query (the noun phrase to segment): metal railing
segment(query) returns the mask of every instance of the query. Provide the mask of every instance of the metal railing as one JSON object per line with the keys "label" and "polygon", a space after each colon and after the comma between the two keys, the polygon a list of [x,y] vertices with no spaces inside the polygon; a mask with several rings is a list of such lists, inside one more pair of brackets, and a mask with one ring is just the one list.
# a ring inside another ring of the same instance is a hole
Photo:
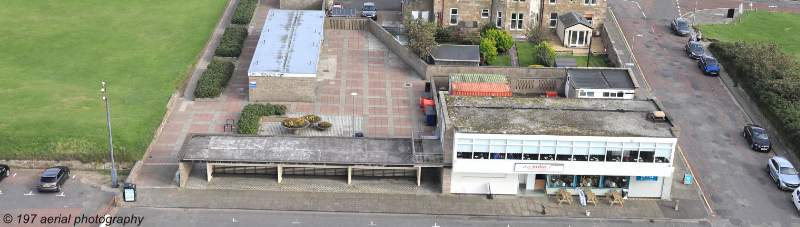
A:
{"label": "metal railing", "polygon": [[[412,130],[411,134],[412,134],[411,142],[412,144],[413,159],[414,163],[444,163],[444,153],[425,153],[425,150],[422,150],[422,147],[417,147],[417,141],[421,141],[425,139],[438,139],[438,128],[434,131],[432,136],[427,136],[423,135],[422,127],[417,131]],[[422,152],[417,152],[419,148]]]}

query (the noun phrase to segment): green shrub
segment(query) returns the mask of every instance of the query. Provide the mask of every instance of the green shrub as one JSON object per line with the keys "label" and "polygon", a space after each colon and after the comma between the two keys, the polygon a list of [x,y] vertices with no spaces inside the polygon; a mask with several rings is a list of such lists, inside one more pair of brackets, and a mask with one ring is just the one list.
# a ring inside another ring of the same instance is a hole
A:
{"label": "green shrub", "polygon": [[258,124],[262,116],[279,115],[285,115],[287,107],[283,105],[272,105],[268,103],[266,104],[249,104],[243,108],[238,121],[237,126],[237,130],[239,134],[257,134],[259,126]]}
{"label": "green shrub", "polygon": [[556,53],[549,45],[545,40],[538,45],[534,47],[534,51],[532,53],[533,57],[543,64],[544,65],[548,67],[552,67],[554,63],[554,59],[556,55]]}
{"label": "green shrub", "polygon": [[216,48],[215,53],[216,56],[225,57],[238,57],[241,53],[243,46],[244,42],[248,35],[247,29],[243,27],[228,27],[225,31],[220,42],[219,46]]}
{"label": "green shrub", "polygon": [[194,93],[196,98],[207,98],[218,97],[223,92],[224,88],[234,71],[235,67],[233,63],[224,61],[214,60],[208,65],[208,68],[203,73],[198,81]]}
{"label": "green shrub", "polygon": [[255,10],[258,2],[257,0],[242,0],[237,6],[236,10],[233,16],[232,15],[231,23],[236,24],[249,24],[252,19]]}
{"label": "green shrub", "polygon": [[497,49],[495,46],[494,41],[491,40],[486,38],[483,38],[479,46],[480,54],[481,52],[484,62],[485,62],[489,64],[492,64],[496,58],[498,54]]}
{"label": "green shrub", "polygon": [[499,52],[505,52],[513,46],[515,42],[511,36],[507,31],[502,31],[495,29],[490,29],[482,32],[482,38],[488,39],[492,40],[495,44],[495,46]]}
{"label": "green shrub", "polygon": [[434,36],[437,41],[449,41],[453,39],[453,35],[451,32],[451,31],[446,28],[436,28],[435,34]]}

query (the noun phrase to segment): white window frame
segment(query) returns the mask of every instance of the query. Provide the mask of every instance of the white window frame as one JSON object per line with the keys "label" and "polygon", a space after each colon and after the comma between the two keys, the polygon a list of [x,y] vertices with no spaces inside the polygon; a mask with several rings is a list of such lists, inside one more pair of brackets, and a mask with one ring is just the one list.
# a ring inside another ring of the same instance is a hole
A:
{"label": "white window frame", "polygon": [[557,0],[549,0],[549,4],[556,4],[557,2]]}
{"label": "white window frame", "polygon": [[481,18],[488,18],[490,14],[489,9],[482,9],[481,12]]}
{"label": "white window frame", "polygon": [[509,30],[523,30],[524,24],[524,14],[522,13],[512,13],[511,16],[511,25]]}
{"label": "white window frame", "polygon": [[[449,18],[450,25],[457,25],[458,23],[458,14],[459,9],[457,8],[450,8],[450,20]],[[455,16],[455,23],[453,23],[453,16]],[[455,9],[455,13],[453,13],[454,11]]]}
{"label": "white window frame", "polygon": [[497,11],[497,14],[496,21],[495,25],[502,30],[502,13],[501,11]]}
{"label": "white window frame", "polygon": [[583,5],[590,5],[594,6],[597,5],[597,0],[584,0],[583,3]]}
{"label": "white window frame", "polygon": [[[554,13],[551,13],[550,18],[549,28],[556,28],[557,26],[557,21],[558,15]],[[555,14],[555,17],[553,17],[553,14]]]}

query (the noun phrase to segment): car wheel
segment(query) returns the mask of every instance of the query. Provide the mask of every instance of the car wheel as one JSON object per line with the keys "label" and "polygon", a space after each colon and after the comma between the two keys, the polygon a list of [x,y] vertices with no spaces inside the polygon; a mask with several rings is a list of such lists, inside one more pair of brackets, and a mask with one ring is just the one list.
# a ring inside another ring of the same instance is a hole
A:
{"label": "car wheel", "polygon": [[751,149],[756,150],[757,150],[757,149],[754,143],[751,143]]}
{"label": "car wheel", "polygon": [[56,190],[56,192],[60,192],[60,187],[61,189],[60,185]]}
{"label": "car wheel", "polygon": [[743,130],[742,135],[742,136],[746,138],[746,134]]}
{"label": "car wheel", "polygon": [[783,187],[782,189],[780,181],[776,181],[776,185],[779,190],[783,190]]}

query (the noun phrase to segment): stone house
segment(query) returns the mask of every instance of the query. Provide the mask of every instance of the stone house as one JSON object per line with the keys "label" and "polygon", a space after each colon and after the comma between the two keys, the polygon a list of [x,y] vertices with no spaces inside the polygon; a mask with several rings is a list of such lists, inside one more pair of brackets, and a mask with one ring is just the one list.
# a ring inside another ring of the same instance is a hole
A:
{"label": "stone house", "polygon": [[[507,31],[515,38],[520,38],[524,37],[524,30],[531,25],[535,24],[540,5],[538,0],[426,0],[431,2],[433,10],[431,18],[443,27],[454,26],[458,25],[468,28],[476,29],[489,23],[493,23],[502,30]],[[409,11],[416,10],[411,8]]]}
{"label": "stone house", "polygon": [[578,14],[583,16],[593,28],[592,36],[599,36],[606,15],[606,7],[607,5],[606,0],[543,0],[542,7],[541,19],[539,22],[539,26],[547,26],[550,28],[556,28],[559,15],[561,15],[573,11]]}

